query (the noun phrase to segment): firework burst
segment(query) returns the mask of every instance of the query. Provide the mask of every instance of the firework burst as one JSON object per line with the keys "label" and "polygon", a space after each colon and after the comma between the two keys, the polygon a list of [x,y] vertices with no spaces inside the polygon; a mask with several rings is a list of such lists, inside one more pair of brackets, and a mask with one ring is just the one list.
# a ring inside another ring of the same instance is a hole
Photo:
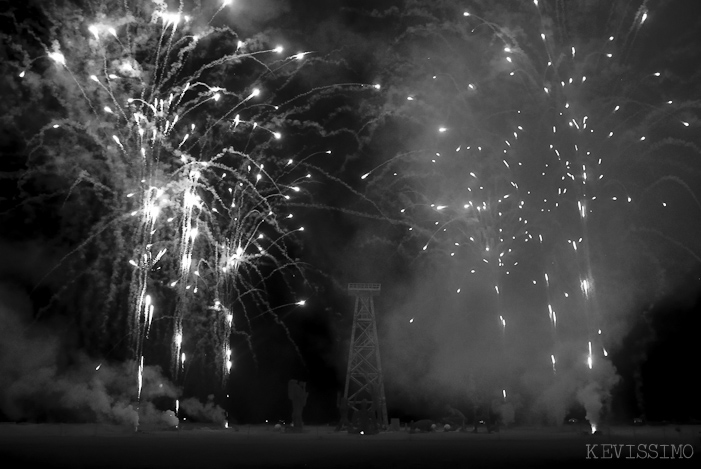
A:
{"label": "firework burst", "polygon": [[[294,79],[309,53],[285,54],[283,47],[257,39],[248,43],[226,26],[212,26],[226,7],[224,3],[212,15],[200,10],[187,11],[183,4],[174,12],[158,1],[153,8],[131,3],[103,2],[87,12],[52,6],[41,11],[52,21],[53,42],[48,47],[35,36],[47,53],[24,63],[18,77],[30,86],[44,73],[53,83],[52,93],[60,103],[61,112],[38,132],[32,143],[33,152],[60,156],[66,153],[60,142],[80,144],[101,163],[84,167],[68,194],[87,196],[81,185],[91,184],[103,209],[84,240],[63,259],[74,256],[102,236],[101,243],[112,262],[108,300],[117,303],[125,279],[128,284],[127,324],[133,358],[139,363],[137,373],[140,384],[146,340],[156,328],[160,337],[170,332],[172,374],[177,377],[184,369],[186,352],[203,355],[213,349],[217,368],[224,380],[234,365],[230,340],[233,331],[248,337],[250,309],[263,310],[275,316],[264,287],[270,279],[301,268],[289,254],[289,247],[304,231],[292,214],[293,202],[301,202],[305,183],[312,180],[308,164],[294,164],[290,157],[279,158],[286,116],[308,110],[314,100],[329,96],[337,89],[365,90],[370,87],[354,83],[323,85],[300,92]],[[46,70],[36,70],[42,59],[52,65]],[[199,333],[207,340],[189,340]],[[161,319],[170,323],[155,328]],[[103,322],[122,320],[113,316]]]}
{"label": "firework burst", "polygon": [[[375,127],[380,135],[388,129],[399,133],[394,152],[361,175],[371,189],[391,207],[386,211],[403,215],[409,251],[451,256],[463,267],[496,293],[496,318],[506,339],[510,320],[502,306],[504,275],[517,272],[519,263],[537,266],[516,276],[540,288],[552,346],[541,358],[557,376],[572,366],[586,382],[590,379],[609,383],[608,349],[621,330],[609,335],[609,326],[635,303],[631,293],[610,280],[632,272],[632,264],[655,272],[645,283],[657,281],[661,259],[638,260],[643,246],[651,259],[649,242],[642,243],[640,233],[661,238],[698,261],[698,255],[680,241],[651,225],[644,215],[651,207],[666,208],[667,203],[654,197],[673,185],[698,208],[691,182],[699,173],[689,161],[699,150],[685,129],[693,126],[696,103],[676,101],[658,86],[673,73],[641,63],[643,34],[652,19],[644,1],[624,6],[581,2],[526,2],[498,4],[477,1],[461,12],[454,5],[416,2],[407,12],[385,11],[384,16],[399,15],[413,25],[395,39],[385,57],[393,64],[382,81],[386,104]],[[477,265],[459,251],[470,246]],[[674,151],[675,159],[662,160],[662,151]],[[574,346],[573,360],[559,356]]]}

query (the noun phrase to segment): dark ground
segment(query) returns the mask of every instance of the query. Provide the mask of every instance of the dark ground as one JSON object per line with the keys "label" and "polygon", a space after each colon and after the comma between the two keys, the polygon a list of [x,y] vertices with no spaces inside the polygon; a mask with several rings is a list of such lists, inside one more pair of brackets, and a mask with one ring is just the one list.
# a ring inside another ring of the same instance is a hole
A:
{"label": "dark ground", "polygon": [[[650,467],[698,467],[701,451],[701,426],[614,427],[605,429],[601,435],[588,435],[579,427],[506,429],[494,434],[446,432],[411,434],[405,431],[366,436],[334,433],[332,427],[306,427],[303,434],[277,433],[270,427],[257,426],[222,429],[191,426],[175,430],[144,429],[138,434],[124,427],[85,424],[81,425],[58,424],[47,425],[0,424],[0,468],[62,467],[71,468],[291,468],[400,468],[405,469],[443,467],[597,467],[603,466]],[[624,448],[619,458],[610,450],[611,459],[603,459],[602,444],[636,445]],[[656,444],[657,458],[625,459],[628,455],[643,455],[636,448],[640,445],[647,445],[645,454],[652,455],[651,444]],[[672,457],[668,445],[687,445],[683,451],[691,459]],[[600,459],[587,458],[587,445],[598,444],[593,454]],[[663,449],[668,459],[663,459]]]}

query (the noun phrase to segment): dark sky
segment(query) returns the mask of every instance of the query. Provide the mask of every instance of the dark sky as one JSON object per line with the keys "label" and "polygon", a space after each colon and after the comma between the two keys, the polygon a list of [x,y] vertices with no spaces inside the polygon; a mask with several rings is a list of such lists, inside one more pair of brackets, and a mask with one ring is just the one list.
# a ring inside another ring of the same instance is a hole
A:
{"label": "dark sky", "polygon": [[[645,413],[650,420],[701,420],[701,409],[687,392],[700,354],[698,345],[701,269],[698,139],[699,6],[696,1],[603,2],[534,2],[442,1],[379,2],[235,0],[216,16],[213,26],[227,25],[250,44],[283,45],[286,55],[308,52],[291,81],[269,79],[281,90],[264,89],[276,105],[311,89],[315,92],[283,109],[283,119],[262,112],[256,116],[283,129],[282,143],[244,142],[248,151],[273,154],[279,161],[304,159],[312,180],[288,207],[295,215],[289,229],[305,225],[289,253],[305,264],[306,276],[271,277],[265,294],[274,308],[306,298],[304,307],[286,306],[275,311],[287,330],[267,316],[252,319],[251,343],[234,335],[235,364],[228,384],[222,388],[206,366],[192,365],[178,383],[201,399],[211,392],[235,420],[256,422],[288,418],[287,379],[307,380],[310,396],[305,415],[310,423],[334,421],[336,393],[343,385],[354,301],[343,291],[347,282],[379,282],[384,288],[375,303],[390,415],[437,418],[447,402],[467,412],[476,399],[489,404],[506,389],[521,421],[544,421],[561,411],[584,418],[592,399],[611,405],[610,419],[624,421]],[[126,320],[74,312],[100,308],[101,298],[84,298],[53,304],[49,299],[62,288],[62,275],[80,270],[81,262],[100,270],[101,251],[88,249],[70,270],[59,269],[48,281],[41,278],[81,241],[70,233],[86,233],[102,201],[88,195],[67,214],[58,202],[21,214],[8,209],[28,195],[68,189],[53,177],[49,174],[19,196],[10,188],[3,203],[3,316],[15,318],[5,340],[20,359],[0,383],[6,391],[46,365],[44,359],[58,349],[65,358],[50,363],[51,376],[79,375],[82,351],[93,361],[119,362],[106,353]],[[2,69],[8,97],[7,129],[30,128],[31,118],[22,109],[16,56],[7,52],[9,64]],[[16,130],[2,133],[4,157],[21,173],[27,153]],[[161,330],[150,345],[151,364],[161,364],[167,377],[169,334]],[[71,105],[53,100],[48,86],[36,109],[46,122]],[[593,340],[602,364],[591,373],[586,368],[586,343]],[[596,283],[595,300],[588,300],[577,290],[584,276]],[[49,156],[65,162],[66,142],[48,141]],[[253,69],[242,68],[226,75],[232,86],[246,80]],[[577,202],[585,199],[593,211],[584,225],[578,217]],[[582,163],[603,180],[582,185]],[[39,54],[22,35],[2,38]],[[586,114],[594,136],[572,129],[571,119],[583,127]],[[38,69],[32,80],[57,80],[50,70]],[[91,290],[90,276],[71,288],[81,293]],[[506,193],[524,202],[524,209],[502,202]],[[557,311],[559,323],[554,333],[546,305]],[[218,54],[227,42],[210,42],[207,53]],[[36,18],[48,51],[51,32]],[[111,339],[103,344],[91,331],[99,329]],[[495,270],[499,251],[508,252],[503,265]],[[558,356],[558,374],[552,374],[551,353]],[[494,309],[495,278],[499,288],[499,310]],[[475,207],[484,202],[491,206],[477,217]],[[503,229],[513,241],[498,242]],[[507,328],[500,330],[498,316],[506,317]],[[115,299],[110,305],[117,310],[127,306]],[[207,364],[207,355],[194,360]]]}

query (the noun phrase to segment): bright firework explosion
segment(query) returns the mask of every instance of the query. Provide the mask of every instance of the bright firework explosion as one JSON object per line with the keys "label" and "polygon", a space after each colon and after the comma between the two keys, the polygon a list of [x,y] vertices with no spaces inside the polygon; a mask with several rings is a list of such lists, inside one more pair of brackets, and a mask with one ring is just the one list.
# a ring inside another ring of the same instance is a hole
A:
{"label": "bright firework explosion", "polygon": [[[519,114],[518,109],[509,109],[507,99],[499,99],[490,61],[495,47],[487,47],[483,38],[472,36],[469,24],[445,21],[443,16],[456,10],[437,5],[424,7],[413,19],[412,27],[395,41],[386,53],[388,59],[397,62],[383,81],[387,101],[380,114],[386,126],[401,135],[395,147],[397,152],[362,176],[367,181],[369,193],[386,204],[385,211],[402,220],[404,225],[400,246],[408,255],[439,271],[450,270],[449,288],[458,299],[445,301],[455,303],[463,315],[468,315],[474,307],[467,298],[481,297],[478,308],[485,310],[485,317],[479,319],[480,341],[490,342],[484,350],[494,365],[491,370],[484,370],[503,394],[506,374],[496,376],[510,365],[507,351],[509,315],[503,301],[506,280],[519,264],[518,253],[533,240],[532,227],[537,224],[538,216],[529,217],[524,200],[526,193],[519,185],[523,155],[517,148],[524,127],[514,123]],[[477,365],[470,363],[456,373],[460,374]]]}
{"label": "bright firework explosion", "polygon": [[[636,249],[651,245],[638,234],[654,233],[684,253],[699,256],[668,234],[644,227],[650,203],[667,205],[652,195],[663,184],[677,185],[698,206],[691,184],[678,175],[660,173],[690,166],[687,161],[698,152],[688,136],[680,133],[695,120],[689,113],[698,104],[663,98],[655,80],[672,72],[644,70],[633,59],[649,14],[643,2],[633,6],[530,1],[519,3],[476,2],[466,10],[457,11],[456,6],[413,3],[413,8],[400,13],[387,10],[386,15],[400,14],[411,26],[393,45],[391,56],[398,64],[386,79],[388,120],[396,118],[407,131],[402,150],[363,177],[405,197],[395,210],[411,214],[407,221],[411,231],[431,239],[416,250],[436,247],[459,258],[450,233],[458,208],[497,207],[511,197],[512,216],[518,223],[500,225],[474,216],[473,226],[502,244],[495,252],[500,256],[519,252],[507,244],[519,239],[536,241],[530,256],[539,256],[538,274],[527,272],[546,300],[552,346],[542,362],[563,380],[577,381],[562,392],[579,398],[595,422],[601,404],[616,379],[605,347],[619,339],[607,338],[607,324],[619,322],[613,337],[621,337],[620,316],[631,309],[633,293],[645,294],[645,288],[619,289],[621,278],[643,266],[653,272],[646,280],[652,286],[660,274],[661,255],[648,254],[645,262],[635,260]],[[611,253],[614,217],[624,217],[615,240],[616,252]],[[660,161],[662,151],[674,151],[678,162]],[[479,239],[471,230],[454,230],[472,241]],[[480,152],[490,155],[481,163],[471,155]],[[509,210],[494,210],[499,217],[508,218]],[[619,280],[607,289],[604,279]],[[483,243],[483,252],[498,244]],[[426,209],[420,213],[413,208],[419,204]],[[463,193],[452,189],[457,181]],[[502,174],[492,170],[502,164]],[[447,243],[437,243],[439,233]],[[440,138],[451,141],[441,147]]]}
{"label": "bright firework explosion", "polygon": [[[617,309],[630,308],[631,301],[620,290],[622,267],[631,265],[637,248],[653,252],[652,245],[633,234],[653,230],[641,228],[640,213],[655,205],[667,206],[665,201],[651,197],[656,186],[667,184],[680,186],[698,207],[698,201],[686,182],[669,171],[678,172],[677,164],[660,161],[662,153],[672,152],[680,162],[698,151],[680,131],[689,125],[682,117],[697,106],[694,102],[678,103],[664,96],[659,86],[663,73],[646,62],[636,64],[636,55],[646,52],[636,41],[649,16],[645,1],[635,5],[573,4],[534,1],[509,19],[501,18],[512,32],[516,30],[515,17],[537,26],[522,35],[508,33],[500,63],[513,82],[505,85],[512,95],[525,97],[519,103],[531,120],[525,131],[532,137],[523,143],[534,154],[543,156],[537,161],[542,170],[533,189],[533,197],[555,230],[543,230],[554,262],[548,263],[543,275],[546,282],[548,313],[556,344],[550,357],[555,373],[560,341],[553,297],[557,298],[557,311],[567,311],[571,340],[579,341],[574,368],[586,366],[589,371],[578,384],[577,397],[587,410],[587,417],[595,429],[602,406],[617,378],[607,359],[607,344],[615,344],[619,331],[607,336],[607,326],[616,324]],[[659,294],[660,257],[659,252],[637,266],[654,272],[647,282]],[[700,260],[688,247],[659,231],[654,232],[677,249]],[[549,276],[559,279],[556,289],[551,288]],[[626,223],[610,223],[613,217],[625,219]],[[653,170],[648,174],[637,168],[645,165]],[[602,19],[593,29],[591,17]],[[605,282],[617,276],[620,280],[610,285]],[[641,296],[645,294],[644,288],[632,291]],[[610,252],[613,244],[619,252]],[[628,276],[638,275],[631,269]]]}
{"label": "bright firework explosion", "polygon": [[[282,46],[268,44],[261,36],[245,42],[227,27],[210,26],[225,11],[226,2],[210,13],[187,9],[183,2],[175,12],[159,1],[152,7],[105,1],[87,13],[79,8],[40,5],[49,27],[48,40],[17,19],[19,37],[10,37],[20,61],[16,74],[27,87],[44,90],[57,103],[52,121],[41,128],[31,145],[33,157],[26,180],[56,168],[75,177],[65,201],[81,196],[95,205],[80,225],[87,234],[61,262],[97,248],[93,280],[106,295],[95,300],[103,314],[100,327],[111,330],[114,323],[126,323],[137,368],[137,397],[141,394],[146,339],[152,334],[170,335],[173,376],[177,376],[186,362],[185,345],[191,337],[195,354],[214,353],[217,368],[224,380],[233,366],[230,335],[250,330],[249,311],[267,311],[282,328],[264,289],[268,281],[300,267],[289,251],[290,242],[305,228],[296,225],[290,209],[311,177],[309,165],[278,156],[286,116],[308,110],[316,95],[323,97],[343,85],[352,90],[367,88],[358,84],[320,86],[296,92],[294,76],[302,68],[307,52],[287,56]],[[160,317],[173,325],[157,330],[154,320]],[[64,162],[69,151],[77,156],[75,165]],[[46,53],[33,58],[29,51],[44,47]],[[38,79],[43,75],[49,79],[46,88]],[[303,299],[286,307],[304,305]],[[128,317],[119,316],[119,311],[128,311]]]}

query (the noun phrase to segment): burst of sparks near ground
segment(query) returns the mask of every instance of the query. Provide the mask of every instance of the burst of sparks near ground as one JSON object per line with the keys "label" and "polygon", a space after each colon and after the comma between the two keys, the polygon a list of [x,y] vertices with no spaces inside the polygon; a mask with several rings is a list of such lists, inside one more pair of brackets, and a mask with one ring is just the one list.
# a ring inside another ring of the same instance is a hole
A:
{"label": "burst of sparks near ground", "polygon": [[[647,16],[643,4],[633,18],[624,18],[629,29],[626,34],[619,30],[612,33],[623,35],[618,40],[609,32],[580,46],[577,42],[576,32],[568,30],[564,22],[546,30],[550,11],[534,2],[541,27],[539,34],[542,47],[537,52],[528,54],[523,50],[532,44],[522,46],[511,37],[505,41],[504,58],[508,64],[506,71],[531,93],[535,100],[547,103],[543,113],[546,117],[536,124],[551,128],[548,146],[550,156],[541,175],[545,179],[560,176],[560,181],[546,186],[557,190],[557,194],[545,192],[540,211],[550,213],[555,220],[571,219],[567,211],[575,209],[579,219],[579,225],[572,234],[575,239],[567,239],[579,268],[579,283],[586,322],[586,336],[588,341],[587,366],[591,370],[596,363],[591,340],[597,340],[599,350],[603,351],[601,329],[598,335],[593,334],[601,322],[594,285],[588,218],[595,204],[605,172],[604,156],[612,157],[607,140],[615,136],[615,131],[605,126],[618,124],[608,119],[602,111],[586,101],[587,87],[595,87],[598,75],[607,76],[603,69],[609,67],[614,53],[623,55],[632,44],[639,29]],[[546,284],[548,313],[557,345],[557,317],[552,305],[549,280],[547,270],[544,274]],[[616,106],[610,111],[614,113],[621,108]],[[551,355],[555,372],[555,355]],[[594,75],[587,83],[587,74]],[[612,20],[607,26],[615,27]],[[570,38],[571,43],[565,43],[566,38]],[[549,232],[548,236],[559,236]]]}
{"label": "burst of sparks near ground", "polygon": [[[283,235],[275,220],[276,204],[271,199],[285,196],[282,191],[269,192],[258,185],[262,178],[270,179],[263,164],[244,154],[231,149],[206,154],[198,143],[206,139],[209,132],[216,131],[213,124],[187,120],[189,115],[206,106],[221,105],[225,110],[219,113],[219,122],[228,121],[234,116],[232,131],[252,131],[259,126],[240,119],[238,113],[260,94],[258,87],[240,94],[202,80],[207,68],[257,55],[279,53],[273,50],[248,53],[238,50],[229,55],[203,65],[189,77],[184,77],[188,57],[208,35],[178,35],[179,29],[187,31],[189,18],[164,10],[155,13],[160,29],[152,83],[143,82],[143,88],[123,102],[113,89],[112,80],[118,80],[116,75],[90,76],[113,101],[116,112],[105,105],[106,118],[116,120],[114,140],[127,158],[139,169],[141,184],[132,200],[137,204],[132,214],[140,217],[132,297],[135,301],[132,334],[136,336],[135,353],[143,360],[143,343],[153,318],[154,306],[148,293],[150,275],[161,259],[170,255],[179,259],[178,276],[169,283],[178,293],[174,322],[173,345],[173,369],[176,373],[185,365],[185,352],[181,352],[185,332],[183,321],[190,302],[201,289],[209,287],[215,302],[215,323],[223,323],[223,334],[218,335],[223,375],[230,371],[230,352],[228,342],[233,324],[228,309],[221,304],[219,297],[226,301],[235,300],[223,288],[224,284],[237,276],[242,265],[250,265],[267,254],[258,237],[263,225],[272,225]],[[96,51],[106,57],[115,41],[121,44],[119,32],[104,24],[90,25]],[[179,158],[180,166],[165,181],[158,165],[162,157]],[[216,179],[230,178],[229,194],[219,194]],[[199,242],[209,243],[215,250],[208,260],[197,246]],[[159,235],[164,229],[180,232],[179,239],[163,239]],[[238,167],[228,165],[225,159],[232,154],[241,158]],[[276,137],[280,134],[274,130],[260,127]],[[172,215],[163,220],[162,211]],[[241,163],[245,164],[246,173],[241,173]],[[245,252],[251,248],[258,248],[256,253]],[[179,225],[176,230],[164,224]],[[223,198],[231,196],[230,204]],[[176,52],[178,60],[171,59]],[[218,219],[220,214],[229,218]]]}
{"label": "burst of sparks near ground", "polygon": [[[311,176],[308,165],[284,164],[266,154],[285,138],[282,131],[285,113],[302,107],[301,100],[321,87],[271,104],[266,96],[264,77],[285,77],[288,85],[295,71],[291,64],[306,60],[308,51],[287,56],[281,46],[248,45],[227,28],[208,26],[226,6],[224,2],[203,28],[198,12],[172,11],[158,2],[150,19],[139,18],[142,8],[128,9],[127,4],[115,6],[124,16],[111,12],[79,26],[87,31],[78,50],[62,49],[57,40],[46,56],[55,63],[57,78],[70,77],[63,85],[77,89],[92,113],[88,116],[74,115],[52,122],[41,132],[43,141],[47,132],[86,133],[105,148],[113,162],[115,189],[108,189],[86,173],[76,182],[89,181],[117,198],[111,224],[123,232],[131,274],[129,334],[138,369],[138,397],[141,391],[145,344],[155,320],[172,319],[171,371],[176,378],[184,369],[188,336],[202,333],[202,318],[223,379],[229,375],[234,363],[229,340],[233,332],[246,333],[236,325],[236,317],[251,325],[247,310],[252,304],[273,313],[264,291],[267,278],[300,267],[288,254],[288,243],[305,230],[296,224],[289,207]],[[207,48],[213,41],[234,46],[217,58],[208,57]],[[252,77],[250,83],[232,83],[230,70],[238,68]],[[337,86],[365,89],[363,84],[349,83]],[[163,311],[164,303],[174,304],[174,311]],[[304,306],[304,299],[287,306]],[[30,68],[17,75],[24,80]],[[118,251],[115,262],[122,262]]]}
{"label": "burst of sparks near ground", "polygon": [[[665,73],[628,68],[626,59],[637,46],[636,39],[649,20],[645,1],[636,7],[600,4],[588,13],[608,20],[592,29],[590,19],[578,19],[580,4],[557,5],[534,2],[513,3],[512,19],[501,10],[492,17],[465,10],[461,18],[445,19],[443,10],[426,8],[421,19],[429,26],[418,25],[396,42],[397,54],[412,52],[387,80],[395,84],[385,113],[424,138],[416,141],[423,149],[406,147],[360,177],[383,198],[399,195],[398,217],[405,221],[409,239],[423,239],[414,252],[450,257],[489,282],[495,294],[494,309],[504,336],[508,341],[507,316],[500,306],[503,276],[512,273],[526,252],[526,243],[533,240],[544,270],[529,281],[543,286],[552,339],[550,360],[554,376],[560,347],[560,323],[585,323],[576,333],[580,349],[578,367],[594,370],[607,357],[605,319],[592,260],[601,241],[592,241],[592,231],[598,238],[602,217],[592,223],[592,213],[611,214],[637,210],[635,197],[620,170],[639,154],[650,155],[663,146],[683,146],[679,139],[665,138],[666,125],[690,126],[677,115],[694,104],[671,106],[674,100],[635,99]],[[679,184],[696,200],[688,185],[676,176],[662,176],[651,185],[669,182]],[[575,265],[576,282],[562,271],[562,265]],[[472,259],[460,254],[466,247],[474,250]],[[637,189],[643,196],[650,188]],[[483,264],[470,264],[475,257]]]}
{"label": "burst of sparks near ground", "polygon": [[[435,54],[430,61],[412,65],[427,74],[425,78],[411,76],[405,103],[391,111],[426,132],[430,146],[422,150],[409,149],[384,162],[362,176],[389,198],[391,194],[401,194],[397,217],[405,221],[410,240],[417,236],[423,239],[420,252],[448,257],[464,266],[461,281],[468,285],[478,277],[491,289],[494,324],[498,326],[504,341],[508,340],[507,319],[501,305],[504,278],[519,264],[516,255],[521,245],[533,238],[524,211],[524,194],[517,181],[518,155],[514,149],[523,130],[521,126],[505,138],[488,131],[481,123],[493,109],[485,109],[483,114],[475,113],[469,104],[481,90],[476,78],[471,78],[464,89],[461,76],[471,74],[465,63]],[[425,55],[431,54],[431,30],[423,31],[416,29],[416,48],[425,47]],[[431,118],[438,119],[443,125],[432,125]],[[425,59],[422,48],[416,61]],[[455,288],[458,295],[463,288]]]}

